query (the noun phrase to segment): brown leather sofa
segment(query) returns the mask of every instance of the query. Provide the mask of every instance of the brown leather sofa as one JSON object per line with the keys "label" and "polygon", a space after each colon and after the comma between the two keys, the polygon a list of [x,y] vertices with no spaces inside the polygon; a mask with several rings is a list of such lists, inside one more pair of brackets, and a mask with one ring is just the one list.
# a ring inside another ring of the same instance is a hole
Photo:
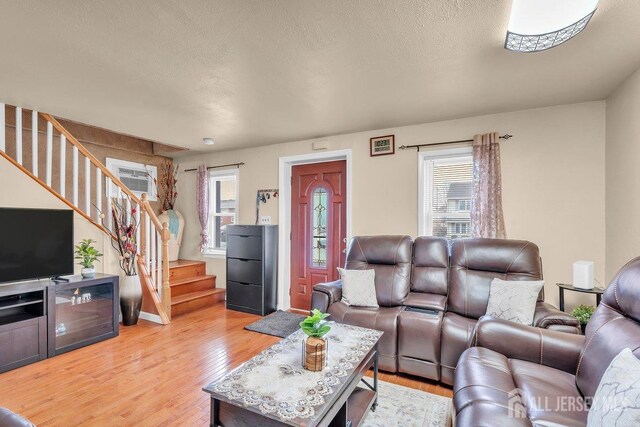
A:
{"label": "brown leather sofa", "polygon": [[[379,308],[352,307],[341,302],[341,281],[315,285],[312,297],[312,307],[331,314],[331,320],[385,331],[379,345],[381,369],[390,372],[402,372],[452,384],[455,367],[459,357],[466,348],[478,318],[485,314],[488,301],[490,283],[495,278],[514,280],[534,280],[542,278],[542,268],[537,245],[526,241],[491,239],[464,239],[449,241],[441,238],[419,237],[414,241],[408,236],[368,236],[352,238],[346,260],[346,269],[375,269],[375,284]],[[541,291],[534,321],[535,326],[579,334],[578,320],[544,303]]]}
{"label": "brown leather sofa", "polygon": [[6,408],[0,407],[0,427],[35,427],[35,425],[30,422],[26,419],[15,413]]}
{"label": "brown leather sofa", "polygon": [[636,357],[640,358],[640,258],[636,258],[624,266],[605,291],[603,298],[587,326],[585,336],[565,334],[507,322],[486,316],[479,321],[469,348],[462,355],[456,368],[453,401],[457,426],[521,426],[544,425],[583,426],[587,423],[588,408],[586,404],[593,396],[604,373],[613,358],[624,348],[630,348]]}

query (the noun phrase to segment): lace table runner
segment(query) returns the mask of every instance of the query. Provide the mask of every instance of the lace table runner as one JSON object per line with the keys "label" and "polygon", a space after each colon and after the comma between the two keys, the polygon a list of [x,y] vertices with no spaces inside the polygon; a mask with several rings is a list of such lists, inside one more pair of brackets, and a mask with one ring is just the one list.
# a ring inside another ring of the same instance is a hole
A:
{"label": "lace table runner", "polygon": [[332,329],[326,336],[328,340],[328,363],[322,372],[313,372],[305,370],[302,365],[302,343],[307,336],[299,330],[251,359],[220,379],[207,385],[204,389],[215,397],[261,414],[267,417],[283,421],[299,419],[307,425],[324,413],[325,408],[330,405],[333,397],[339,393],[353,372],[376,344],[383,332],[354,326],[330,322]]}

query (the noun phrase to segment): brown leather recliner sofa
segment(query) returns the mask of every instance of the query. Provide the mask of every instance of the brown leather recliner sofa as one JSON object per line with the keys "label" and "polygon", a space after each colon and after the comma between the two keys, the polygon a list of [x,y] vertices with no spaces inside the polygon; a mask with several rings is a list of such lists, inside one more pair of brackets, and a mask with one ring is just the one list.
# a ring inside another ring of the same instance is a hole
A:
{"label": "brown leather recliner sofa", "polygon": [[605,371],[615,356],[625,348],[630,348],[636,357],[640,358],[640,258],[636,258],[624,266],[605,291],[603,298],[587,326],[585,336],[565,334],[507,322],[487,316],[480,319],[468,349],[461,356],[456,369],[453,401],[457,426],[523,426],[546,425],[581,426],[587,425],[588,408],[586,404],[593,396]]}
{"label": "brown leather recliner sofa", "polygon": [[[543,277],[538,247],[531,242],[502,239],[464,239],[448,241],[442,238],[420,237],[414,241],[408,236],[364,236],[352,238],[346,258],[346,269],[375,269],[375,285],[379,308],[352,307],[341,302],[341,281],[315,285],[312,297],[312,307],[331,314],[331,320],[385,331],[379,343],[380,369],[391,372],[401,372],[420,376],[451,385],[456,364],[467,345],[478,319],[486,313],[491,280],[495,278],[514,280],[537,280]],[[579,321],[543,302],[543,292],[540,292],[534,322],[535,326],[579,334]]]}

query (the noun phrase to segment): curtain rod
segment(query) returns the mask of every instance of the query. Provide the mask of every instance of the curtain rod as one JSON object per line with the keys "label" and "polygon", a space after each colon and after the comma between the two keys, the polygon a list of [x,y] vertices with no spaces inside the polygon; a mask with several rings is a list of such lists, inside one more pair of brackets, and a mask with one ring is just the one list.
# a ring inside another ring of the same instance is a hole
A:
{"label": "curtain rod", "polygon": [[[209,166],[208,165],[207,170],[226,167],[233,166],[237,168],[245,164],[244,162],[240,162],[238,163],[225,164],[221,165]],[[197,171],[197,168],[193,168],[189,169],[185,169],[184,172],[188,172]]]}
{"label": "curtain rod", "polygon": [[[449,141],[443,142],[430,143],[411,145],[403,145],[398,148],[403,149],[418,148],[418,152],[421,147],[451,144],[470,142],[473,142],[473,139],[468,139],[466,140]],[[514,136],[509,134],[506,134],[498,137],[501,139],[507,140]]]}

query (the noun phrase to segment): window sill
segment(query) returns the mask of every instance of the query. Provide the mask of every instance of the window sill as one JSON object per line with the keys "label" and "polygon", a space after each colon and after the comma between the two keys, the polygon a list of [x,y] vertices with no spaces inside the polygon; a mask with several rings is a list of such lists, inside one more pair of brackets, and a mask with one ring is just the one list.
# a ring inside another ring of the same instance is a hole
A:
{"label": "window sill", "polygon": [[221,259],[225,259],[226,257],[226,250],[220,250],[210,249],[205,251],[203,254],[204,257],[208,258]]}

